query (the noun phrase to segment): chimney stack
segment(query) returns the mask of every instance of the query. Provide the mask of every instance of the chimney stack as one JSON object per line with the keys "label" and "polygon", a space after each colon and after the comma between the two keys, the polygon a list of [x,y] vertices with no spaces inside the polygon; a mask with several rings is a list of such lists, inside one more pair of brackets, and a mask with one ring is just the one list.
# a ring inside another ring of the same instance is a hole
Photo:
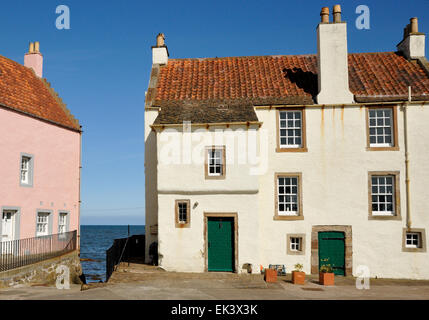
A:
{"label": "chimney stack", "polygon": [[157,35],[156,40],[156,46],[152,47],[153,60],[153,64],[165,65],[168,63],[168,59],[169,55],[167,46],[165,44],[165,35],[161,33]]}
{"label": "chimney stack", "polygon": [[318,49],[317,57],[318,69],[318,81],[319,93],[317,96],[317,104],[348,104],[353,103],[353,95],[350,91],[349,86],[348,63],[347,36],[347,27],[346,23],[341,21],[341,6],[336,4],[333,8],[333,22],[329,23],[329,8],[324,7],[321,12],[321,23],[317,26]]}
{"label": "chimney stack", "polygon": [[30,68],[32,68],[37,76],[41,78],[43,77],[43,56],[40,52],[40,45],[39,41],[34,43],[30,43],[29,45],[29,49],[28,53],[25,54],[24,59],[24,66]]}
{"label": "chimney stack", "polygon": [[418,31],[418,19],[415,17],[410,19],[410,23],[404,28],[404,32],[403,39],[397,46],[397,50],[403,53],[407,59],[416,59],[425,56],[425,34]]}

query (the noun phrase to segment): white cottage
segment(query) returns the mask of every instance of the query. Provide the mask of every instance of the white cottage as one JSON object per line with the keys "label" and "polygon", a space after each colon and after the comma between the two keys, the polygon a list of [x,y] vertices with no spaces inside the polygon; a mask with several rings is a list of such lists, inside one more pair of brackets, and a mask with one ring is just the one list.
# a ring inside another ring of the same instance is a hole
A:
{"label": "white cottage", "polygon": [[194,272],[221,271],[256,273],[271,264],[285,265],[289,272],[296,263],[303,263],[305,273],[317,273],[322,264],[331,264],[338,275],[357,275],[364,265],[372,277],[429,279],[429,255],[427,251],[426,230],[429,226],[427,195],[429,184],[429,64],[424,55],[425,35],[418,31],[417,18],[412,18],[395,52],[365,53],[348,54],[346,24],[341,19],[341,8],[335,5],[333,21],[329,20],[329,8],[323,8],[317,30],[318,52],[314,55],[233,57],[194,59],[170,59],[163,35],[158,35],[157,45],[153,47],[153,63],[145,108],[145,144],[147,261],[150,245],[158,246],[158,265],[169,271]]}

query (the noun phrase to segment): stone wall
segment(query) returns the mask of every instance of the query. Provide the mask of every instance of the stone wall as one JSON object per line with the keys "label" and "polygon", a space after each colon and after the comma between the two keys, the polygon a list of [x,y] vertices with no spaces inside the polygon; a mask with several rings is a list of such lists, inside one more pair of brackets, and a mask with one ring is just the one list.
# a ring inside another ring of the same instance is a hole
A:
{"label": "stone wall", "polygon": [[32,285],[36,284],[43,285],[50,285],[54,286],[56,282],[57,276],[56,270],[58,266],[63,265],[68,267],[70,271],[70,284],[82,284],[79,276],[83,274],[77,249],[76,251],[61,256],[26,266],[19,268],[2,272],[0,272],[0,288],[11,287],[18,285]]}

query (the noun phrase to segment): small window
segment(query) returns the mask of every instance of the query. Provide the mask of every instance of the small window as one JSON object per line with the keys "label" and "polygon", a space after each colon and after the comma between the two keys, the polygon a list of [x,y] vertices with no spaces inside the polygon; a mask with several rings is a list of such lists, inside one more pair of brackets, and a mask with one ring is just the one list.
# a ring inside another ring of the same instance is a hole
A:
{"label": "small window", "polygon": [[275,220],[290,220],[303,219],[302,210],[301,191],[302,193],[301,182],[301,173],[289,174],[280,174],[276,174],[275,207]]}
{"label": "small window", "polygon": [[206,179],[220,179],[225,178],[225,147],[210,147],[206,149],[206,158],[205,173]]}
{"label": "small window", "polygon": [[190,200],[176,200],[175,209],[176,228],[182,228],[189,227],[190,225]]}
{"label": "small window", "polygon": [[406,235],[406,242],[405,244],[406,248],[420,248],[421,246],[421,235],[420,233],[412,232],[407,232]]}
{"label": "small window", "polygon": [[36,234],[36,236],[45,236],[49,234],[49,213],[47,212],[38,212],[37,215]]}
{"label": "small window", "polygon": [[20,185],[23,186],[30,186],[30,188],[33,184],[33,157],[31,156],[26,154],[22,154],[21,156],[20,171]]}
{"label": "small window", "polygon": [[287,239],[287,254],[292,255],[303,255],[305,250],[305,234],[288,234]]}
{"label": "small window", "polygon": [[403,251],[406,252],[426,252],[426,246],[425,229],[421,229],[413,228],[409,229],[405,228],[403,230]]}
{"label": "small window", "polygon": [[303,148],[303,133],[302,126],[303,122],[302,111],[298,110],[294,110],[292,111],[279,111],[279,144],[280,148]]}
{"label": "small window", "polygon": [[67,228],[67,213],[63,212],[62,211],[59,215],[58,233],[60,234],[65,233],[68,231]]}
{"label": "small window", "polygon": [[293,251],[298,252],[302,250],[302,243],[301,245],[302,238],[295,237],[291,237],[290,244],[290,250]]}
{"label": "small window", "polygon": [[373,215],[395,215],[395,177],[388,175],[386,176],[372,176],[371,181],[372,203],[372,211]]}

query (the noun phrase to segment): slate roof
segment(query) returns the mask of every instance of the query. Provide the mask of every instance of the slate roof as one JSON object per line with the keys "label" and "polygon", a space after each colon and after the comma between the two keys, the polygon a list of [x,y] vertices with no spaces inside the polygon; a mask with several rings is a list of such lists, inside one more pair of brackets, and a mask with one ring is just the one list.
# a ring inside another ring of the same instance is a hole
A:
{"label": "slate roof", "polygon": [[13,110],[17,112],[29,115],[33,117],[53,123],[68,129],[80,131],[80,126],[78,121],[71,114],[57,94],[46,80],[36,76],[33,70],[0,55],[0,107]]}
{"label": "slate roof", "polygon": [[[199,108],[200,105],[215,106],[222,104],[231,106],[280,105],[306,105],[315,104],[318,91],[317,66],[317,55],[282,55],[277,56],[228,57],[224,58],[172,59],[156,73],[157,79],[155,90],[150,92],[153,106],[164,107],[185,107],[187,113],[193,111],[201,115],[200,122],[204,121],[205,112],[189,109],[192,105]],[[429,100],[429,68],[415,60],[409,61],[397,52],[382,52],[380,53],[354,53],[348,55],[349,73],[349,85],[357,103],[373,102],[404,101],[408,99],[408,86],[412,86],[412,100]],[[167,111],[156,121],[163,122],[180,123],[183,117],[178,109]],[[213,113],[206,113],[208,122],[212,121]]]}

